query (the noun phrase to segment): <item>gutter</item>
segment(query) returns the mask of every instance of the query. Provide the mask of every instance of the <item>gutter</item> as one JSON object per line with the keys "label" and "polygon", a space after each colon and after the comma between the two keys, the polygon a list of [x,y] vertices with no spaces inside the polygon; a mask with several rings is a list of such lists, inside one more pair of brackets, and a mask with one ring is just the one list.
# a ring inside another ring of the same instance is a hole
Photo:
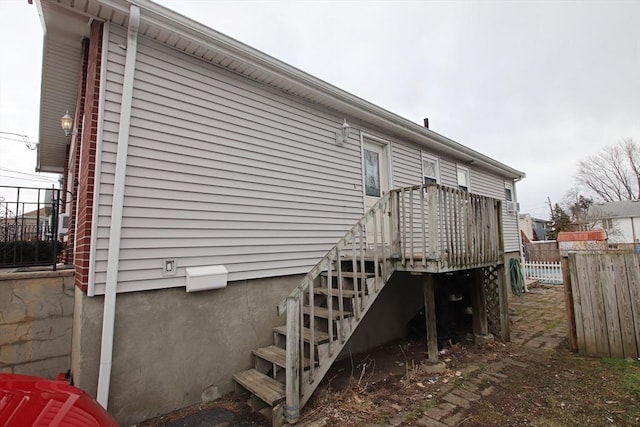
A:
{"label": "gutter", "polygon": [[106,410],[108,403],[113,351],[113,345],[118,271],[125,184],[133,90],[135,66],[136,61],[138,33],[140,21],[140,8],[132,4],[130,9],[123,83],[116,163],[108,253],[103,318],[101,349],[97,396],[97,400]]}

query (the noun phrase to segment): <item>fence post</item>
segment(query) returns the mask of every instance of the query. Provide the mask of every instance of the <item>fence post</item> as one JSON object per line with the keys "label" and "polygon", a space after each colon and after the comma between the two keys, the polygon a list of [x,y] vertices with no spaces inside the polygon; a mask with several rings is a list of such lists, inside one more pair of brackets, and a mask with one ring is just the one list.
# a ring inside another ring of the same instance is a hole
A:
{"label": "fence post", "polygon": [[569,269],[568,256],[563,256],[561,259],[561,266],[564,290],[566,311],[568,320],[570,344],[571,349],[574,353],[578,351],[577,334],[576,330],[574,306],[573,294],[570,271]]}

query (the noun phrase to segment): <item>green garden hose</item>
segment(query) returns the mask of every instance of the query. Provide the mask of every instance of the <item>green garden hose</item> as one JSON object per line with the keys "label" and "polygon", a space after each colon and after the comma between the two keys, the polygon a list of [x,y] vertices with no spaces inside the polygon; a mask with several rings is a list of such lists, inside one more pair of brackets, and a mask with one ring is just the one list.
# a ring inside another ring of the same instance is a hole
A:
{"label": "green garden hose", "polygon": [[522,266],[519,258],[511,258],[509,265],[510,277],[512,292],[514,295],[519,296],[524,292],[525,286],[525,280],[522,269]]}

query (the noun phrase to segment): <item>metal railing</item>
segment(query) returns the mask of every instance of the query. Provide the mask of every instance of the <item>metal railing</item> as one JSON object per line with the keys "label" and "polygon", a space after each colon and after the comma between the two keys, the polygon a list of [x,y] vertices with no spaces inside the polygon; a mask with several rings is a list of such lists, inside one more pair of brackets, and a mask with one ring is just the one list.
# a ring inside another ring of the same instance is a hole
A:
{"label": "metal railing", "polygon": [[0,186],[0,264],[1,268],[51,265],[55,271],[58,256],[62,248],[62,244],[58,239],[58,231],[59,213],[62,206],[62,190],[53,188],[18,187]]}

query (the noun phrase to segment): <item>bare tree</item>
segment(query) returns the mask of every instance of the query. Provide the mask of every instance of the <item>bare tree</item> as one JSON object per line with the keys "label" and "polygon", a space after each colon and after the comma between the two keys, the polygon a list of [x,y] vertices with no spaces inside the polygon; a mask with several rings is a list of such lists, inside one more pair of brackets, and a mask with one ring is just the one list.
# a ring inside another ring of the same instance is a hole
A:
{"label": "bare tree", "polygon": [[578,226],[587,222],[590,208],[594,204],[593,199],[582,195],[578,187],[573,187],[568,190],[562,200],[561,206],[570,216],[573,223]]}
{"label": "bare tree", "polygon": [[640,199],[640,145],[634,142],[630,137],[613,146],[605,147],[600,153],[579,162],[576,177],[578,181],[605,202]]}

